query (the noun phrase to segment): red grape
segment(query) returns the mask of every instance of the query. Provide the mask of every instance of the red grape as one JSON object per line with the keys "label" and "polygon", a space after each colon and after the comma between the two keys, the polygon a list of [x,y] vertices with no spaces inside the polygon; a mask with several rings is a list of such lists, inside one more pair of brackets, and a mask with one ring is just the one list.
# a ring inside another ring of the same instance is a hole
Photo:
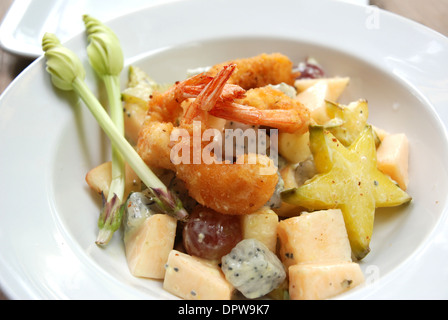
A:
{"label": "red grape", "polygon": [[242,235],[240,219],[238,216],[224,215],[207,208],[201,206],[197,206],[190,216],[184,227],[183,234],[183,244],[188,254],[202,258],[212,260],[216,260],[229,253],[236,244],[242,240]]}
{"label": "red grape", "polygon": [[317,79],[322,78],[326,75],[325,74],[324,70],[317,64],[312,60],[308,59],[306,62],[300,63],[298,67],[298,71],[300,72],[300,77],[299,75],[298,79]]}

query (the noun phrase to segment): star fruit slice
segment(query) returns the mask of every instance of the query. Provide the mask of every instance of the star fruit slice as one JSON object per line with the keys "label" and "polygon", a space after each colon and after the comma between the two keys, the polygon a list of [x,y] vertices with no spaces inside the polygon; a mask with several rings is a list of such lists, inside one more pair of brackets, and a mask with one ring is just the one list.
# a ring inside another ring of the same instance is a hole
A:
{"label": "star fruit slice", "polygon": [[359,100],[346,105],[339,104],[330,101],[326,101],[326,106],[327,114],[333,119],[329,122],[333,122],[338,119],[342,124],[338,126],[330,127],[328,129],[343,145],[347,147],[351,145],[357,138],[364,129],[367,123],[369,113],[368,110],[368,102],[365,100]]}
{"label": "star fruit slice", "polygon": [[312,210],[341,209],[343,215],[353,254],[357,260],[363,259],[370,251],[370,243],[373,231],[375,209],[379,207],[395,207],[409,202],[413,199],[391,179],[377,169],[377,164],[374,132],[371,126],[367,126],[349,148],[345,147],[335,136],[321,126],[311,126],[310,131],[310,145],[315,161],[318,174],[300,187],[284,191],[281,197],[285,202]]}

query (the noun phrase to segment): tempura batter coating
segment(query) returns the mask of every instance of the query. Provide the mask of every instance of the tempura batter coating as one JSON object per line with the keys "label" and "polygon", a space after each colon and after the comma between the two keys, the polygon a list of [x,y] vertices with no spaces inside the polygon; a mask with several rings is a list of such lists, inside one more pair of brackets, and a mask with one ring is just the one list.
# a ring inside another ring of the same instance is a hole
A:
{"label": "tempura batter coating", "polygon": [[171,148],[171,134],[174,127],[172,123],[164,122],[151,122],[147,121],[142,127],[139,134],[137,149],[140,156],[151,168],[161,168],[174,171],[175,167],[170,158]]}
{"label": "tempura batter coating", "polygon": [[244,89],[247,90],[254,88],[263,87],[270,84],[274,85],[276,84],[285,83],[289,85],[293,85],[296,78],[297,74],[293,72],[293,63],[288,57],[279,53],[267,54],[264,53],[254,57],[234,60],[218,64],[212,67],[207,74],[210,76],[216,76],[219,71],[225,66],[231,64],[236,64],[237,68],[230,78],[228,82],[229,83],[238,85]]}
{"label": "tempura batter coating", "polygon": [[277,128],[282,129],[286,132],[295,133],[305,133],[308,129],[310,118],[310,113],[308,109],[298,101],[291,98],[283,92],[276,89],[271,86],[264,86],[266,87],[255,88],[247,91],[245,99],[236,100],[236,103],[253,107],[259,110],[272,110],[275,115],[275,111],[282,110],[294,110],[296,113],[293,118],[290,114],[288,119],[284,118],[286,126],[284,127],[279,125],[282,118],[280,112],[277,113],[275,119]]}
{"label": "tempura batter coating", "polygon": [[296,109],[301,110],[305,113],[307,113],[307,108],[297,100],[293,99],[287,95],[283,92],[271,86],[262,87],[251,89],[246,91],[246,96],[242,99],[234,101],[244,105],[252,106],[260,110],[285,110]]}
{"label": "tempura batter coating", "polygon": [[[191,196],[199,203],[223,214],[240,215],[253,213],[266,204],[272,196],[278,181],[277,171],[273,168],[269,169],[269,165],[266,162],[267,157],[263,156],[247,155],[243,157],[246,164],[222,164],[196,165],[192,164],[188,165],[180,165],[176,167],[177,176],[184,181]],[[249,157],[258,157],[256,164],[247,164]],[[266,174],[259,174],[263,170],[267,170]]]}

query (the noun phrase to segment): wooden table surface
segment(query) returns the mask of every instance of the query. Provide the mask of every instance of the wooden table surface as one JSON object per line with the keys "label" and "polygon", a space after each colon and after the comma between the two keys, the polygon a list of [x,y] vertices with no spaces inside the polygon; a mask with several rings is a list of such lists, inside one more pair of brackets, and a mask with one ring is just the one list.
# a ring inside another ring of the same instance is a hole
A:
{"label": "wooden table surface", "polygon": [[[445,18],[448,13],[448,0],[371,0],[370,4],[414,20],[435,30],[448,37],[448,19]],[[32,61],[29,59],[13,55],[5,51],[0,48],[0,93],[2,93],[16,76],[28,66]],[[0,22],[2,20],[13,0],[0,0]],[[8,299],[2,292],[0,287],[0,300]]]}

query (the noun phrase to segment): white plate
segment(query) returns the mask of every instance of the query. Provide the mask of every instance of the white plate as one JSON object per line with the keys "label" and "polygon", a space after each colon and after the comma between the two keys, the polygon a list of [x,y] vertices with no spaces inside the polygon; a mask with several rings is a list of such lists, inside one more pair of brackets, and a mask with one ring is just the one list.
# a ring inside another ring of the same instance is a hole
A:
{"label": "white plate", "polygon": [[[231,58],[255,55],[264,52],[282,52],[298,62],[310,55],[318,59],[329,74],[351,76],[352,82],[342,100],[347,102],[360,98],[368,98],[370,105],[370,122],[390,132],[405,132],[411,141],[409,193],[414,197],[412,205],[396,210],[380,210],[377,215],[371,253],[361,264],[367,279],[366,284],[340,297],[348,299],[447,299],[448,225],[447,220],[448,170],[448,142],[444,125],[448,120],[448,76],[448,40],[439,34],[418,24],[380,10],[333,1],[277,0],[275,7],[270,0],[225,1],[193,0],[169,3],[125,15],[109,22],[122,41],[127,65],[138,64],[159,82],[173,81],[184,77],[186,69],[207,65]],[[0,177],[0,283],[10,297],[20,299],[163,299],[174,298],[162,290],[160,282],[134,278],[129,274],[118,233],[107,250],[100,249],[94,245],[99,204],[84,182],[84,176],[89,169],[108,159],[108,145],[92,117],[74,95],[60,92],[54,89],[45,70],[45,61],[40,57],[5,90],[0,100],[0,146],[1,154]],[[86,40],[81,33],[66,44],[80,55],[87,69],[89,86],[96,88],[85,54]]]}
{"label": "white plate", "polygon": [[[41,40],[44,33],[49,32],[55,33],[59,38],[63,42],[82,31],[84,27],[82,21],[79,21],[78,17],[86,13],[91,15],[103,21],[107,21],[133,11],[137,11],[150,6],[170,1],[172,0],[128,0],[124,1],[120,0],[15,0],[12,5],[0,27],[0,45],[6,50],[15,54],[32,58],[36,58],[42,54],[41,45]],[[367,5],[369,0],[337,0],[363,5]]]}

